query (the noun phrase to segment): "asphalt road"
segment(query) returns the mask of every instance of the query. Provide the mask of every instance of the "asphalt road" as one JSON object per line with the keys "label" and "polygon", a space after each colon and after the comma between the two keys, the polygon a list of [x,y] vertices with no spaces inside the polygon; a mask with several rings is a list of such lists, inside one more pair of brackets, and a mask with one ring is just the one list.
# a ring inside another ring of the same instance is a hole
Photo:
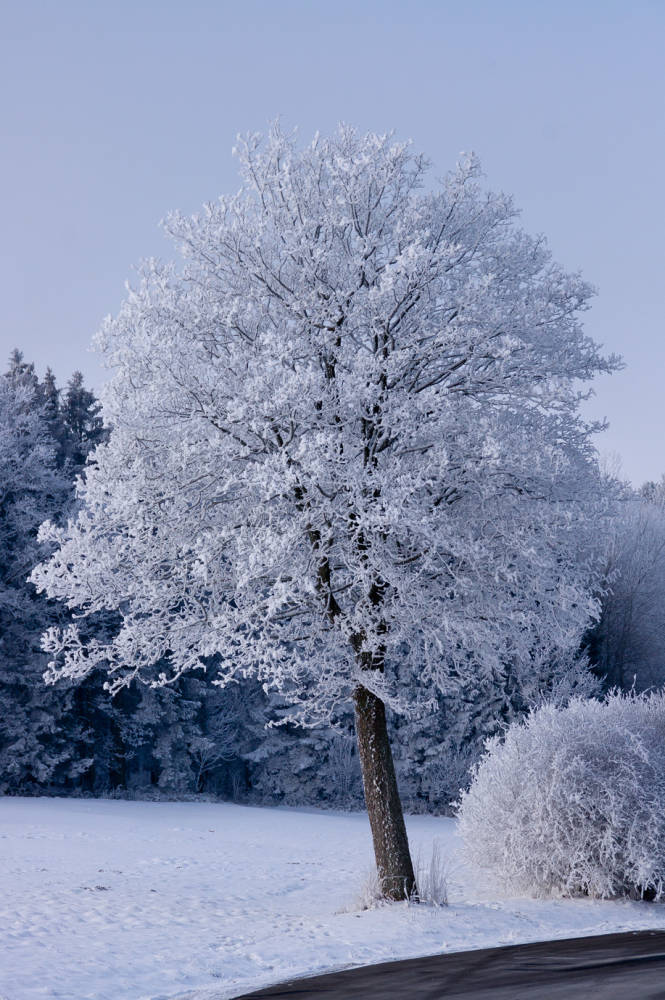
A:
{"label": "asphalt road", "polygon": [[473,951],[386,963],[309,978],[294,980],[244,995],[235,999],[296,1000],[446,1000],[564,1000],[665,1000],[665,931],[641,931]]}

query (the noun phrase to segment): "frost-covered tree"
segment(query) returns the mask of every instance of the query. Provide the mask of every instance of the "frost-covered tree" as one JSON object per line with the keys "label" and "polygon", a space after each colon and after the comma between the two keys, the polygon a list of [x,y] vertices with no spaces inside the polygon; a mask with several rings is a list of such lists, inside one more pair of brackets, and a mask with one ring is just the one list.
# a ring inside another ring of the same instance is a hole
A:
{"label": "frost-covered tree", "polygon": [[61,418],[65,428],[69,447],[69,460],[76,473],[80,474],[91,451],[100,443],[106,439],[108,432],[100,415],[101,405],[92,392],[85,387],[81,371],[76,371],[69,380],[61,406]]}
{"label": "frost-covered tree", "polygon": [[[37,539],[39,525],[47,518],[58,522],[74,511],[73,477],[82,471],[84,459],[74,457],[80,443],[65,421],[56,382],[50,368],[41,382],[32,364],[25,361],[20,350],[11,353],[9,368],[0,380],[0,791],[28,793],[56,787],[61,790],[78,786],[95,767],[114,708],[92,683],[62,685],[58,690],[45,688],[41,678],[48,662],[40,647],[40,636],[47,626],[69,621],[65,609],[37,594],[27,578],[35,563],[50,553]],[[79,384],[80,394],[87,394],[85,405],[95,411],[94,397]]]}
{"label": "frost-covered tree", "polygon": [[57,469],[55,451],[33,367],[23,362],[20,352],[13,352],[8,372],[0,377],[0,790],[26,791],[49,783],[57,769],[65,769],[70,762],[65,742],[58,731],[58,724],[71,699],[70,691],[48,692],[40,681],[47,662],[40,648],[40,634],[62,616],[50,612],[45,599],[37,596],[27,578],[34,564],[48,552],[38,544],[37,535],[40,523],[60,510],[70,491],[70,485]]}
{"label": "frost-covered tree", "polygon": [[[40,636],[47,626],[71,620],[65,608],[37,594],[27,578],[35,563],[50,551],[37,541],[38,526],[47,518],[59,522],[75,513],[73,478],[82,473],[88,452],[106,436],[94,394],[84,386],[80,372],[73,375],[63,393],[49,368],[41,382],[31,364],[15,349],[6,372],[0,379],[0,714],[0,793],[106,792],[114,788],[143,792],[153,784],[166,794],[212,789],[231,794],[234,775],[245,772],[240,753],[256,746],[232,690],[222,691],[191,675],[162,692],[135,686],[112,701],[102,689],[102,667],[82,679],[46,689],[41,678],[48,662],[40,646]],[[106,613],[86,620],[87,636],[102,641],[114,632],[117,615]]]}
{"label": "frost-covered tree", "polygon": [[238,144],[243,188],[190,219],[173,214],[165,225],[185,257],[181,269],[149,260],[117,318],[106,321],[97,341],[115,373],[105,397],[105,417],[114,429],[81,488],[82,513],[66,530],[46,526],[42,536],[60,545],[57,554],[33,573],[37,586],[85,616],[115,608],[123,621],[112,641],[82,643],[77,626],[47,632],[44,645],[52,655],[51,677],[81,677],[100,663],[107,663],[114,691],[138,678],[159,686],[170,680],[160,666],[167,656],[173,678],[217,655],[220,684],[250,674],[291,701],[294,717],[308,724],[328,720],[341,704],[353,702],[360,761],[380,878],[387,896],[398,899],[413,891],[414,878],[386,727],[385,705],[402,712],[421,690],[423,700],[512,665],[533,670],[576,645],[593,609],[584,537],[600,492],[589,427],[579,415],[580,385],[615,366],[582,331],[578,317],[591,293],[586,283],[554,265],[544,242],[520,231],[511,199],[482,190],[476,159],[466,158],[436,191],[423,188],[426,162],[389,136],[363,135],[346,126],[300,150],[294,137],[274,127],[266,141],[252,135]]}

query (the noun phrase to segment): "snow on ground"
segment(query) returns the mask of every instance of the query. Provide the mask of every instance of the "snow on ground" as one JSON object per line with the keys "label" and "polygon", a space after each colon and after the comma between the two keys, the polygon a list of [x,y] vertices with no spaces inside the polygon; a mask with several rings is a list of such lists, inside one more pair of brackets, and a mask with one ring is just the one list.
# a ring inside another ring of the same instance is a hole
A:
{"label": "snow on ground", "polygon": [[367,816],[302,810],[249,808],[230,804],[0,798],[0,1000],[166,1000],[221,1000],[296,975],[440,952],[632,929],[665,928],[665,906],[644,903],[503,898],[478,890],[454,857],[457,845],[454,821],[436,817],[410,817],[407,822],[412,848],[427,851],[437,837],[452,866],[451,906],[441,910],[400,904],[363,912],[345,910],[359,892],[372,858]]}

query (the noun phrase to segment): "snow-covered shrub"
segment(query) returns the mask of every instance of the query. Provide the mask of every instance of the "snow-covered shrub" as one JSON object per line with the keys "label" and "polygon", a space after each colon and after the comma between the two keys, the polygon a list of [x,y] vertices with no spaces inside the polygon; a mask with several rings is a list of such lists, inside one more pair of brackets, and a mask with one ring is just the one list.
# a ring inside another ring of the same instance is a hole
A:
{"label": "snow-covered shrub", "polygon": [[665,898],[665,693],[640,696],[614,693],[605,702],[575,699],[566,707],[547,705],[532,712],[523,722],[511,725],[503,738],[490,741],[468,792],[462,793],[459,806],[460,829],[466,857],[511,891],[547,894]]}

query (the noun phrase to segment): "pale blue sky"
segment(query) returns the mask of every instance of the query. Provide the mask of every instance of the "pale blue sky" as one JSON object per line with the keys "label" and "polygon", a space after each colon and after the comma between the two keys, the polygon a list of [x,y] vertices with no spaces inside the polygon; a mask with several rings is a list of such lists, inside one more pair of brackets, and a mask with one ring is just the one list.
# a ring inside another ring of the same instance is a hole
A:
{"label": "pale blue sky", "polygon": [[586,325],[592,336],[626,357],[626,371],[599,382],[591,413],[610,418],[611,428],[598,443],[601,451],[620,453],[625,475],[637,482],[665,473],[665,283],[663,273],[665,118],[665,0],[542,2],[535,0],[384,0],[192,2],[145,0],[3,2],[0,25],[0,96],[2,229],[0,363],[17,344],[41,371],[50,363],[61,383],[79,366],[95,386],[105,377],[87,347],[103,315],[117,310],[133,266],[142,256],[172,254],[156,223],[172,208],[190,211],[238,185],[231,149],[237,131],[260,130],[278,113],[307,138],[344,120],[369,130],[395,129],[428,155],[440,175],[453,165],[460,150],[477,151],[491,185],[514,194],[528,230],[547,234],[556,258],[569,269],[580,269],[600,290]]}

